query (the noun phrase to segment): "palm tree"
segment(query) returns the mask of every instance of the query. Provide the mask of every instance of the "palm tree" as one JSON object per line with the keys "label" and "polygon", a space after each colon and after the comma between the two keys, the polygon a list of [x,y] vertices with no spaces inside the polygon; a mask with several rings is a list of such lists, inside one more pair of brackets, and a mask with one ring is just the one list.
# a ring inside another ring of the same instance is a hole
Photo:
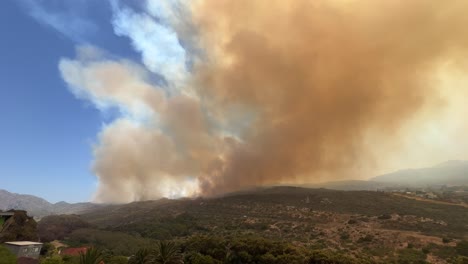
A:
{"label": "palm tree", "polygon": [[80,252],[80,264],[100,264],[102,260],[102,252],[99,250],[93,247],[91,247],[84,253]]}
{"label": "palm tree", "polygon": [[153,263],[160,264],[183,264],[183,260],[181,255],[180,255],[178,247],[172,242],[168,242],[160,241],[155,252],[154,251],[155,258],[155,262]]}
{"label": "palm tree", "polygon": [[146,248],[145,249],[141,249],[136,252],[137,253],[132,256],[131,256],[128,262],[128,264],[150,264],[154,263],[154,256],[150,250]]}

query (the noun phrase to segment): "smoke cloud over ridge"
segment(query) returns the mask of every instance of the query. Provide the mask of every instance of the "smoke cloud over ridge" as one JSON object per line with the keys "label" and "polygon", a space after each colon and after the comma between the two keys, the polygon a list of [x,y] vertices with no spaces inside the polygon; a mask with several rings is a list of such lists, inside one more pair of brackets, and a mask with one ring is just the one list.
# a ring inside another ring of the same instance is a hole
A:
{"label": "smoke cloud over ridge", "polygon": [[[252,186],[287,183],[307,183],[361,176],[385,163],[388,155],[406,150],[406,141],[411,140],[418,129],[438,118],[438,112],[463,92],[452,87],[449,98],[444,96],[444,82],[440,72],[464,71],[468,49],[468,38],[464,32],[468,19],[464,13],[468,6],[466,1],[452,1],[448,4],[433,0],[397,1],[346,0],[326,1],[263,1],[197,0],[187,4],[177,1],[148,1],[145,13],[139,13],[114,1],[114,26],[116,34],[128,37],[142,56],[142,64],[113,58],[90,46],[80,47],[74,59],[62,59],[59,66],[62,76],[77,97],[92,101],[101,110],[116,106],[121,112],[120,117],[103,127],[94,150],[95,158],[93,169],[100,182],[95,199],[102,202],[125,202],[158,198],[163,196],[216,195]],[[418,146],[433,144],[429,138]],[[454,150],[451,154],[460,156],[467,154]]]}

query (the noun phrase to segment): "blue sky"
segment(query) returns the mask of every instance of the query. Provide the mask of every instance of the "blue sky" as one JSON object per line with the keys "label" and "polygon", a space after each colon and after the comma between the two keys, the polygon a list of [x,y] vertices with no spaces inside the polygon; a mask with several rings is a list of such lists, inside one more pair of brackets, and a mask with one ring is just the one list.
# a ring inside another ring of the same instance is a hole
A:
{"label": "blue sky", "polygon": [[76,98],[68,89],[59,72],[58,65],[60,58],[74,56],[76,45],[90,43],[117,56],[138,59],[139,55],[133,51],[130,40],[125,37],[115,35],[112,26],[112,11],[108,1],[26,1],[7,0],[1,2],[0,15],[0,30],[1,34],[0,49],[0,147],[0,188],[13,192],[37,195],[53,202],[64,200],[73,202],[89,200],[96,188],[96,180],[90,169],[93,160],[92,147],[96,140],[96,135],[103,125],[112,118],[112,114],[102,114],[88,102]]}
{"label": "blue sky", "polygon": [[[127,202],[146,197],[172,196],[176,193],[185,194],[194,189],[194,179],[188,172],[172,179],[172,174],[187,162],[170,165],[171,171],[164,171],[172,160],[180,160],[183,154],[173,147],[180,138],[168,132],[160,121],[160,113],[168,111],[178,113],[178,103],[195,105],[195,111],[202,111],[187,82],[195,49],[189,39],[181,40],[176,29],[185,29],[184,13],[185,5],[177,0],[160,1],[28,0],[8,0],[2,2],[0,10],[0,79],[1,83],[0,112],[0,188],[13,192],[40,196],[52,202],[65,201]],[[169,99],[177,93],[179,100]],[[185,181],[188,187],[181,187],[181,181]]]}

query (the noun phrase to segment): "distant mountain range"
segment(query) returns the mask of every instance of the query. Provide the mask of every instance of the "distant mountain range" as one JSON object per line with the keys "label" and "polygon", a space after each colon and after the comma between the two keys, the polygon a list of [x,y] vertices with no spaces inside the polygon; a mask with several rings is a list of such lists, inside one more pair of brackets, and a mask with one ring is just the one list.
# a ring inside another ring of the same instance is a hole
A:
{"label": "distant mountain range", "polygon": [[377,176],[367,180],[352,180],[329,182],[320,184],[304,185],[308,187],[323,188],[341,190],[374,190],[398,187],[411,187],[415,188],[436,187],[445,185],[449,186],[468,185],[468,161],[456,160],[450,160],[432,167],[415,169],[407,169],[394,172]]}
{"label": "distant mountain range", "polygon": [[53,204],[49,202],[42,198],[31,195],[18,194],[9,192],[5,190],[0,190],[0,210],[4,210],[3,211],[11,209],[24,210],[28,211],[28,214],[39,218],[47,215],[58,214],[70,214],[79,213],[91,209],[93,209],[101,205],[90,203],[76,203],[72,204],[65,202],[60,202]]}
{"label": "distant mountain range", "polygon": [[378,176],[371,179],[370,181],[389,184],[395,184],[416,187],[436,186],[447,185],[447,186],[454,185],[468,185],[468,161],[452,160],[453,161],[448,161],[429,168],[413,169],[408,169]]}

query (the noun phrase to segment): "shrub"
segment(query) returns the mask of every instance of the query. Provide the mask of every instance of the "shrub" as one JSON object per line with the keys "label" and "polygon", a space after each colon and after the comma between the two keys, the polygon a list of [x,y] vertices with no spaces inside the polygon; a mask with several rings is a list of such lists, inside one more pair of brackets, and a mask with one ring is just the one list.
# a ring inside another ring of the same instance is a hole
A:
{"label": "shrub", "polygon": [[350,238],[350,235],[348,233],[344,232],[342,233],[341,233],[340,237],[342,240],[346,240]]}
{"label": "shrub", "polygon": [[442,240],[443,243],[449,243],[453,240],[447,237],[443,237]]}
{"label": "shrub", "polygon": [[381,215],[377,218],[383,220],[387,220],[392,218],[391,215],[387,214],[382,214],[384,215]]}
{"label": "shrub", "polygon": [[216,260],[212,257],[208,255],[201,255],[203,254],[193,252],[185,257],[185,263],[192,264],[217,264],[222,262],[217,260]]}
{"label": "shrub", "polygon": [[429,254],[431,251],[429,247],[424,247],[423,249],[422,247],[422,252],[425,254]]}
{"label": "shrub", "polygon": [[358,242],[361,243],[365,243],[372,242],[374,238],[375,237],[369,234],[365,236],[358,239]]}
{"label": "shrub", "polygon": [[104,258],[104,263],[115,264],[127,264],[128,262],[128,261],[127,257],[121,256],[111,256],[113,257],[109,257],[105,259]]}
{"label": "shrub", "polygon": [[357,261],[350,258],[342,255],[335,252],[325,251],[313,251],[307,263],[310,264],[343,264],[362,263],[366,263],[363,261]]}
{"label": "shrub", "polygon": [[50,257],[45,259],[41,261],[41,264],[63,264],[64,262],[61,257],[57,256],[53,256],[55,257]]}
{"label": "shrub", "polygon": [[9,249],[0,245],[0,264],[16,264],[17,260],[14,254],[11,253]]}
{"label": "shrub", "polygon": [[414,249],[408,248],[399,251],[398,259],[397,263],[402,264],[426,264],[426,254],[425,254],[421,251]]}
{"label": "shrub", "polygon": [[468,257],[460,256],[462,257],[458,257],[455,261],[454,263],[457,264],[468,264]]}
{"label": "shrub", "polygon": [[461,242],[457,243],[456,248],[457,253],[460,255],[468,257],[468,241],[459,241]]}
{"label": "shrub", "polygon": [[92,226],[79,216],[75,215],[51,215],[43,218],[38,224],[38,233],[41,241],[48,242],[55,240],[61,240],[63,239],[75,230],[83,228],[88,228]]}

